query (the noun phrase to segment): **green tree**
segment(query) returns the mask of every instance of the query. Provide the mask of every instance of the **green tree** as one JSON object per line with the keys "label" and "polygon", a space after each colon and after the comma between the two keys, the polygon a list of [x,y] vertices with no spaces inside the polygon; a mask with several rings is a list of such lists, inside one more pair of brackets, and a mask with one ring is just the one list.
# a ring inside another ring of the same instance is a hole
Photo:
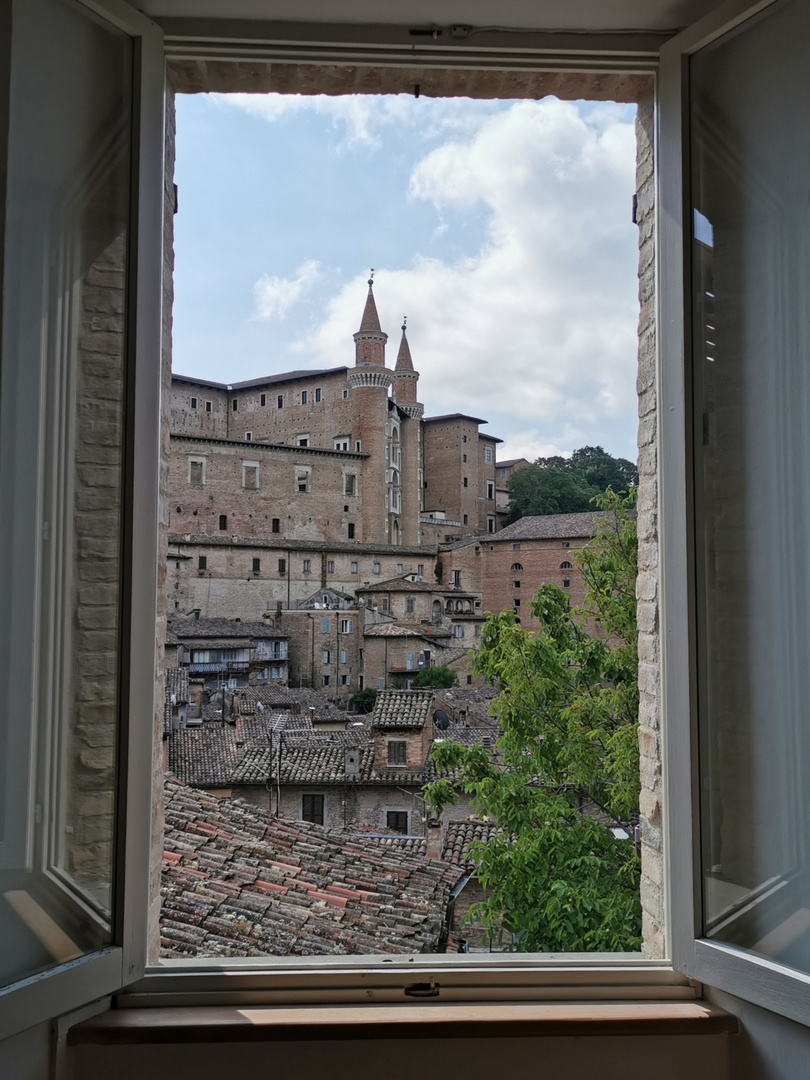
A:
{"label": "green tree", "polygon": [[369,713],[373,711],[376,700],[377,692],[374,688],[366,687],[356,691],[352,696],[351,701],[351,705],[357,713]]}
{"label": "green tree", "polygon": [[423,668],[413,679],[411,683],[412,688],[428,688],[432,687],[446,689],[458,684],[458,675],[446,665],[441,665],[432,668],[428,667]]}
{"label": "green tree", "polygon": [[558,456],[538,459],[535,463],[515,470],[508,482],[510,497],[506,523],[511,523],[524,516],[585,512],[592,509],[592,500],[609,488],[618,493],[628,493],[637,483],[638,477],[636,465],[626,459],[614,458],[601,447],[586,447],[575,450],[569,459]]}
{"label": "green tree", "polygon": [[[469,913],[497,937],[499,927],[515,936],[516,948],[529,951],[632,951],[640,946],[639,864],[632,842],[614,837],[610,827],[631,820],[637,808],[639,787],[637,735],[638,685],[634,590],[637,546],[634,516],[635,492],[622,497],[610,491],[595,501],[610,514],[598,523],[592,540],[576,557],[587,589],[583,608],[571,608],[567,595],[555,585],[543,585],[530,605],[542,628],[536,634],[522,629],[511,611],[489,617],[473,667],[500,689],[492,707],[500,728],[495,756],[480,746],[464,747],[449,741],[434,747],[436,767],[453,774],[428,786],[426,795],[435,814],[462,791],[472,796],[477,812],[495,818],[500,829],[493,839],[470,847],[477,875],[489,895]],[[599,817],[581,812],[585,802],[600,808]]]}

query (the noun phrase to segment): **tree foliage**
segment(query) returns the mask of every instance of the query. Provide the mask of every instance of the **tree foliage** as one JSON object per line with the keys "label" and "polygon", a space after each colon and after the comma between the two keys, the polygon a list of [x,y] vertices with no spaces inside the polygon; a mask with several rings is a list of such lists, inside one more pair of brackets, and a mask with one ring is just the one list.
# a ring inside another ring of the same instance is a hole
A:
{"label": "tree foliage", "polygon": [[558,457],[540,458],[533,464],[517,468],[508,481],[510,500],[506,520],[507,525],[524,516],[585,512],[591,509],[592,500],[610,488],[617,493],[627,493],[638,483],[637,467],[627,459],[615,458],[598,446],[578,449],[568,458]]}
{"label": "tree foliage", "polygon": [[567,594],[554,585],[542,585],[530,605],[542,628],[536,634],[522,629],[511,611],[488,618],[473,666],[500,690],[492,707],[500,728],[495,756],[480,746],[465,747],[448,741],[434,748],[435,764],[450,774],[428,786],[427,796],[434,813],[457,799],[459,790],[471,795],[478,813],[494,818],[500,828],[491,840],[470,845],[477,876],[489,895],[471,910],[470,918],[482,921],[492,937],[501,929],[513,935],[516,949],[531,951],[626,951],[640,946],[639,864],[632,841],[615,838],[610,827],[633,819],[638,804],[639,778],[637,738],[638,674],[635,620],[636,532],[633,512],[635,493],[621,496],[609,491],[595,501],[610,514],[598,524],[591,542],[575,556],[587,589],[583,608],[571,608]]}
{"label": "tree foliage", "polygon": [[433,688],[446,689],[458,684],[458,675],[446,665],[440,665],[435,667],[424,667],[413,679],[410,685],[414,688]]}
{"label": "tree foliage", "polygon": [[365,687],[355,691],[351,698],[351,704],[355,712],[365,714],[372,712],[376,701],[377,693],[376,689],[369,687]]}

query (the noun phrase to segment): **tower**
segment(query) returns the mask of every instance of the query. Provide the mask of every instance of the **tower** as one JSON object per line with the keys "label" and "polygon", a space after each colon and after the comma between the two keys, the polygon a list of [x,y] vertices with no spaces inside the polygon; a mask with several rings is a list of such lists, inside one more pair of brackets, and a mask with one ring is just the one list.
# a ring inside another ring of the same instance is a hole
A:
{"label": "tower", "polygon": [[423,475],[421,425],[424,406],[417,401],[417,386],[419,375],[414,369],[406,332],[406,318],[403,318],[402,335],[395,367],[393,383],[393,393],[397,409],[402,418],[401,429],[401,544],[419,544],[419,514],[422,508]]}
{"label": "tower", "polygon": [[353,407],[353,440],[360,443],[362,452],[370,456],[363,470],[362,518],[362,541],[366,543],[386,543],[393,542],[389,521],[389,508],[385,505],[388,497],[389,451],[389,403],[388,392],[393,380],[393,373],[385,367],[385,347],[388,337],[381,329],[373,293],[373,276],[368,281],[369,290],[359,330],[354,335],[356,354],[355,366],[347,376]]}

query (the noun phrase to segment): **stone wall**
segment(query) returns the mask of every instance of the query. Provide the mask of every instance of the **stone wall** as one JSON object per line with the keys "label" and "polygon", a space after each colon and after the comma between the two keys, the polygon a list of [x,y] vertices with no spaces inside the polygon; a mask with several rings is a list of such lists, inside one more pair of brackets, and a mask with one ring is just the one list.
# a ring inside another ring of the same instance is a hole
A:
{"label": "stone wall", "polygon": [[639,432],[638,573],[636,591],[638,603],[640,716],[639,739],[642,790],[640,798],[641,828],[643,933],[645,955],[656,958],[665,956],[661,784],[661,733],[658,504],[657,453],[657,366],[655,316],[655,245],[654,106],[651,92],[639,101],[636,124],[637,144],[637,218],[639,230],[639,295],[640,303],[638,373]]}
{"label": "stone wall", "polygon": [[[426,511],[443,511],[450,520],[462,523],[462,536],[465,530],[472,534],[479,531],[479,436],[477,422],[467,417],[453,417],[447,419],[426,422],[424,428],[424,466],[425,478],[424,503]],[[484,516],[484,531],[486,531],[486,521]]]}

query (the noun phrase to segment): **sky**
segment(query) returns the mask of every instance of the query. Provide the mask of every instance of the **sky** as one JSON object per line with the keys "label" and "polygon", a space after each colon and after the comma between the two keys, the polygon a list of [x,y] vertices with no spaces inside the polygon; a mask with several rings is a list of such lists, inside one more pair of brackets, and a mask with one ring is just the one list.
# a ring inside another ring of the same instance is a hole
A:
{"label": "sky", "polygon": [[489,421],[484,431],[504,439],[499,459],[567,454],[583,445],[601,445],[616,457],[636,458],[637,229],[631,222],[635,151],[633,106],[546,100],[501,102],[397,96],[206,95],[178,96],[175,242],[174,371],[227,383],[303,368],[351,366],[371,268],[382,329],[388,333],[387,365],[394,366],[404,315],[425,416],[461,411]]}

